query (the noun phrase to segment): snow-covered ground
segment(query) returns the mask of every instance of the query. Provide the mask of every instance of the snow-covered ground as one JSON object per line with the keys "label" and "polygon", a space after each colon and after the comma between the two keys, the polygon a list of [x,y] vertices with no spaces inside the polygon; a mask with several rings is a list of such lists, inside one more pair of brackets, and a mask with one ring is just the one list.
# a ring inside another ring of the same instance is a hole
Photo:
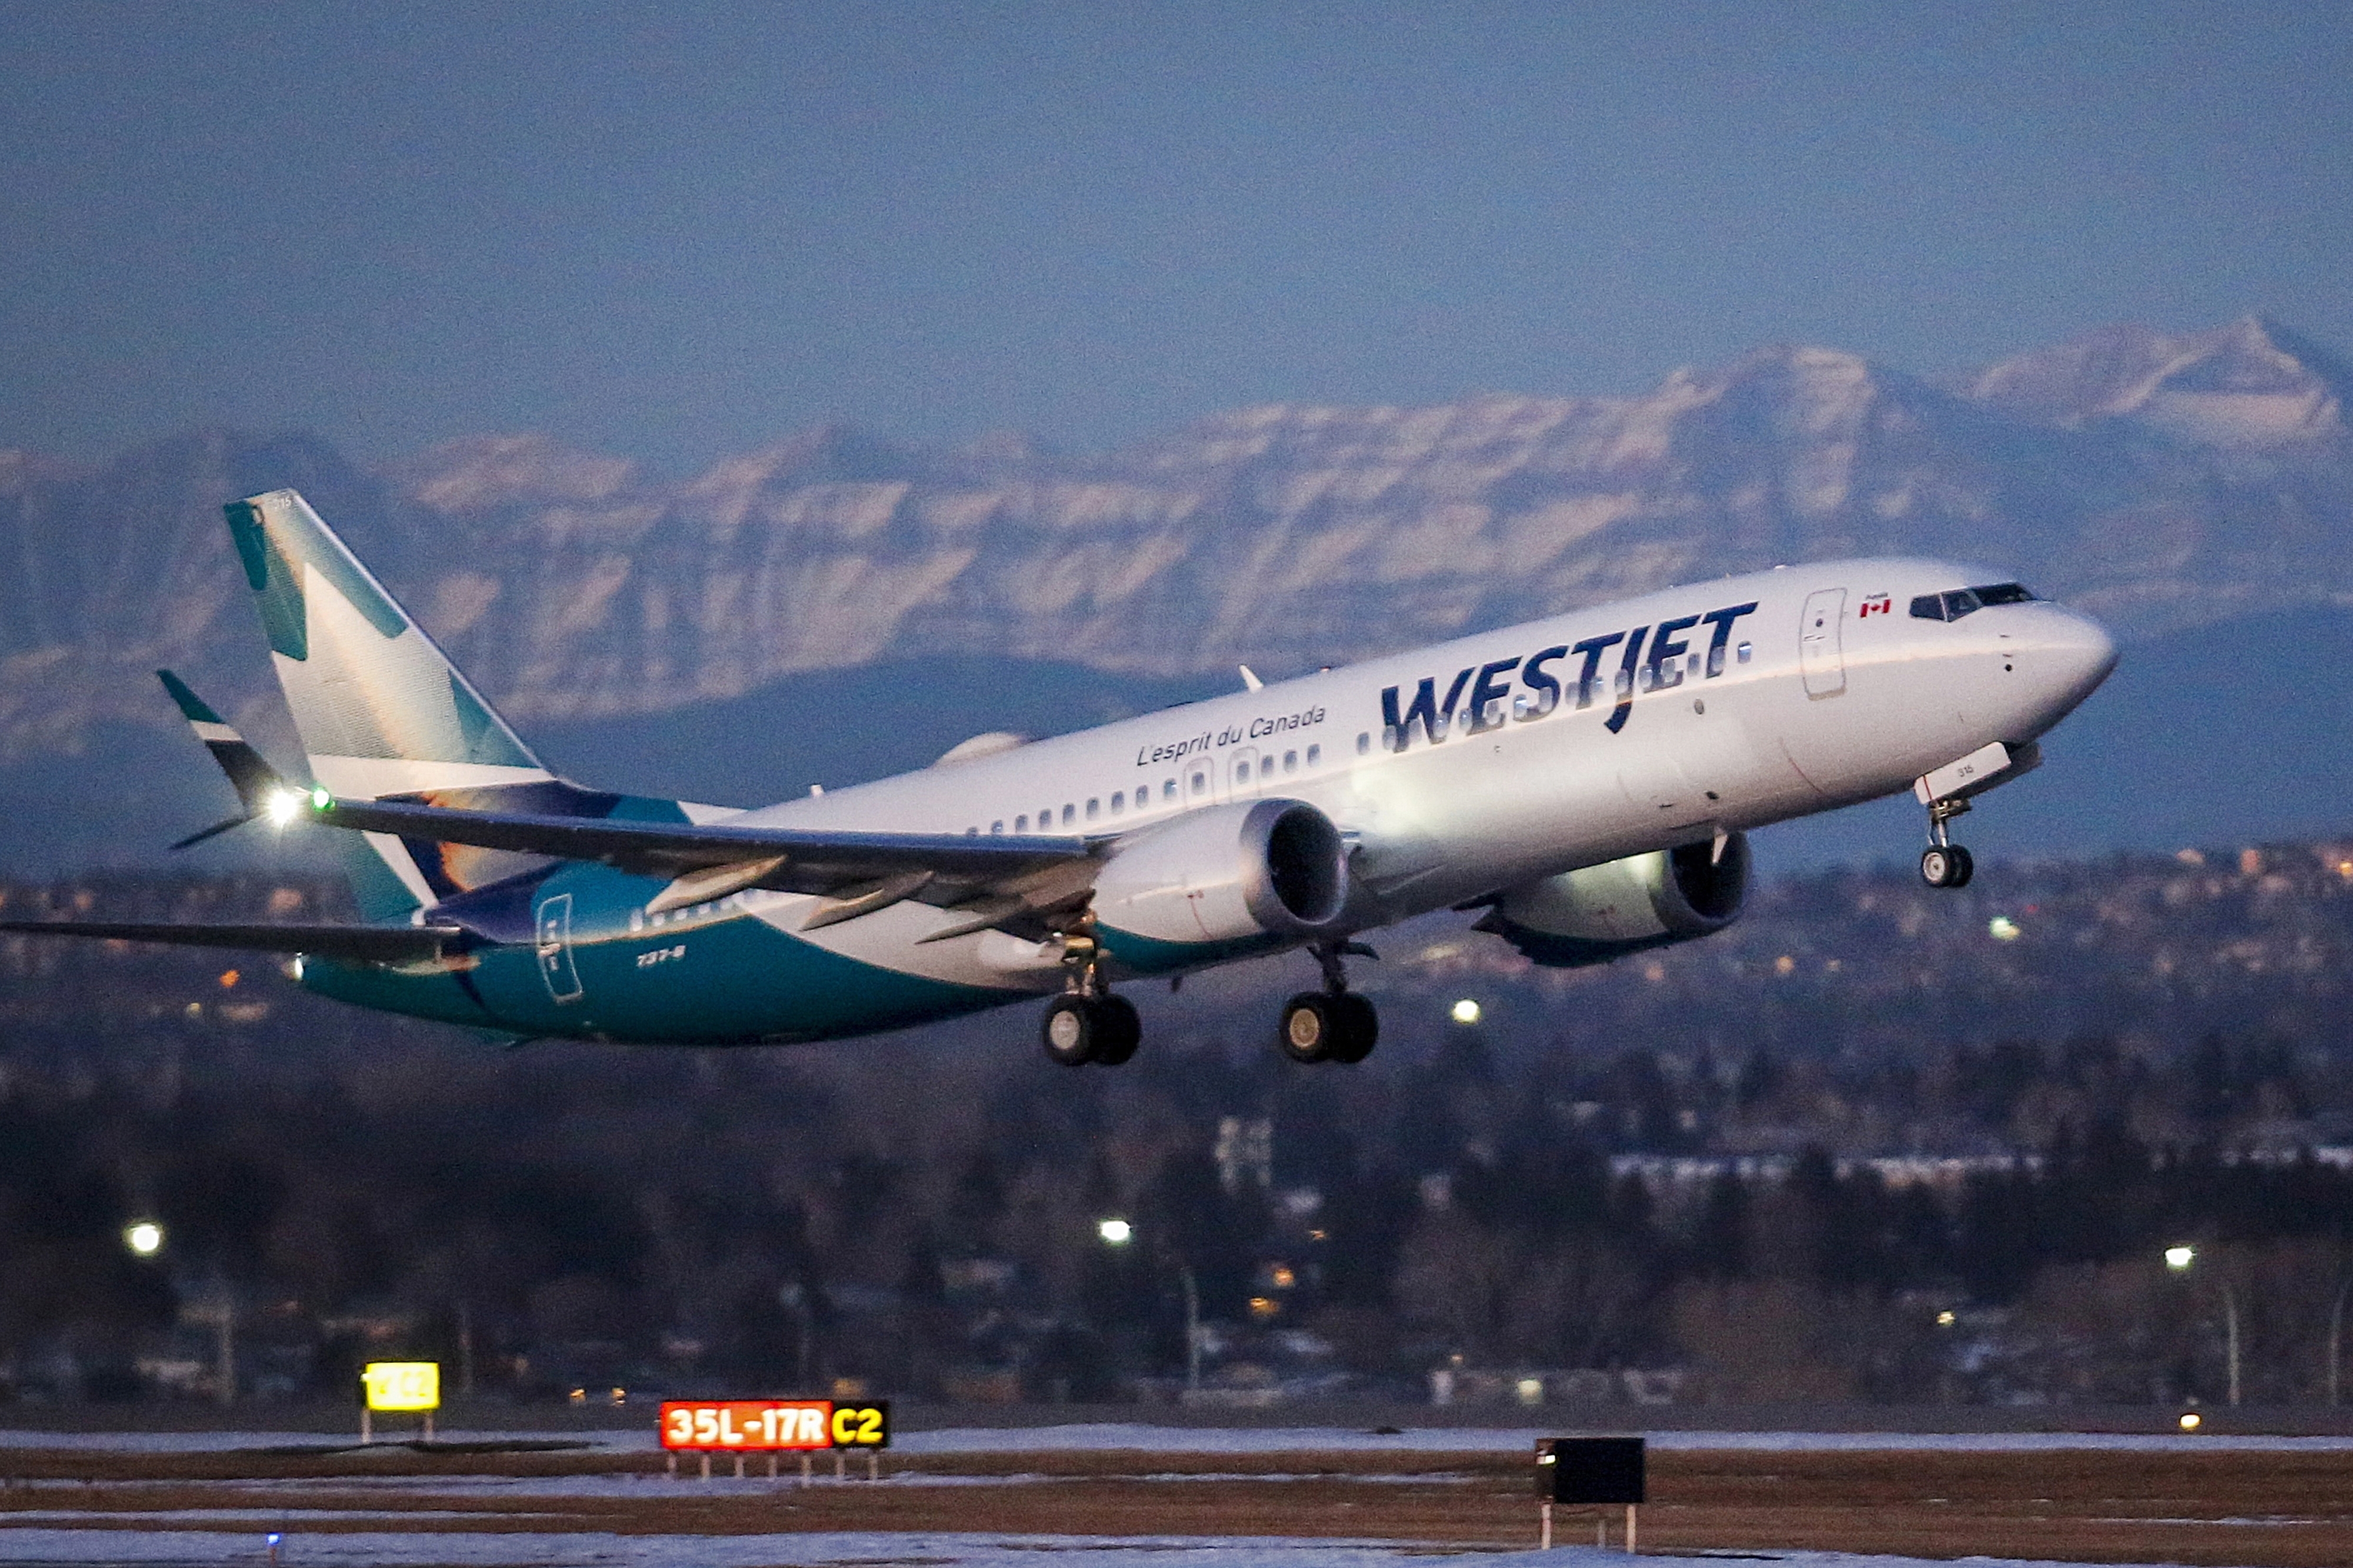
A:
{"label": "snow-covered ground", "polygon": [[[1202,1428],[1111,1423],[1008,1428],[955,1428],[899,1434],[892,1439],[892,1454],[919,1455],[1123,1449],[1195,1454],[1324,1451],[1472,1453],[1526,1451],[1536,1437],[1580,1430],[1578,1423],[1514,1429],[1427,1426],[1389,1434],[1346,1427]],[[2152,1430],[2145,1433],[1948,1433],[1655,1431],[1647,1439],[1658,1450],[2025,1452],[2083,1450],[2127,1451],[2353,1452],[2353,1436],[2200,1435]],[[149,1452],[189,1452],[274,1447],[330,1447],[352,1441],[317,1433],[185,1432],[64,1433],[0,1429],[0,1452],[11,1447]],[[658,1447],[650,1420],[643,1432],[444,1432],[446,1442],[576,1442],[616,1453],[653,1451]],[[387,1458],[407,1452],[386,1440]],[[1637,1421],[1609,1430],[1639,1433]]]}
{"label": "snow-covered ground", "polygon": [[[1170,1537],[1120,1538],[853,1532],[720,1536],[477,1533],[301,1533],[298,1525],[283,1531],[277,1561],[290,1568],[384,1568],[417,1563],[506,1568],[768,1568],[780,1563],[819,1568],[1429,1568],[1435,1554],[1430,1547],[1360,1542]],[[163,1530],[68,1530],[0,1528],[0,1563],[176,1565],[268,1562],[262,1538]],[[1724,1563],[1727,1558],[1778,1563],[1791,1568],[1954,1568],[1915,1558],[1792,1552],[1644,1558],[1649,1563]],[[1626,1556],[1588,1546],[1552,1551],[1464,1554],[1465,1568],[1626,1568]],[[2018,1560],[1971,1558],[1968,1568],[2058,1568]]]}

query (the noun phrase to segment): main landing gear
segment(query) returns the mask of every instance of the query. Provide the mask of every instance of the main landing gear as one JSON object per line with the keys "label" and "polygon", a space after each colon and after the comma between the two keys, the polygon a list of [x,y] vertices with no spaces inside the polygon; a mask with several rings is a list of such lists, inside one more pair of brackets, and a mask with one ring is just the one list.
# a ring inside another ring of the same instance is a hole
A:
{"label": "main landing gear", "polygon": [[1930,845],[1921,856],[1920,869],[1923,879],[1931,887],[1956,889],[1968,886],[1973,875],[1973,859],[1968,848],[1951,842],[1949,826],[1951,820],[1971,809],[1967,798],[1949,797],[1934,800],[1928,805]]}
{"label": "main landing gear", "polygon": [[1134,1005],[1118,994],[1106,992],[1092,996],[1071,992],[1056,998],[1046,1011],[1041,1034],[1046,1055],[1059,1065],[1076,1067],[1092,1063],[1117,1067],[1132,1058],[1140,1043],[1141,1019]]}
{"label": "main landing gear", "polygon": [[1070,989],[1049,1005],[1042,1021],[1041,1040],[1047,1056],[1060,1066],[1077,1067],[1092,1063],[1115,1067],[1131,1059],[1140,1044],[1141,1020],[1133,1003],[1109,991],[1102,978],[1099,952],[1091,938],[1069,938],[1066,962],[1070,967]]}
{"label": "main landing gear", "polygon": [[1284,1055],[1303,1065],[1329,1061],[1344,1064],[1360,1063],[1374,1048],[1378,1034],[1377,1013],[1369,999],[1347,990],[1341,959],[1346,955],[1375,956],[1370,949],[1358,942],[1318,944],[1310,949],[1324,971],[1324,989],[1296,994],[1284,1004],[1276,1043]]}

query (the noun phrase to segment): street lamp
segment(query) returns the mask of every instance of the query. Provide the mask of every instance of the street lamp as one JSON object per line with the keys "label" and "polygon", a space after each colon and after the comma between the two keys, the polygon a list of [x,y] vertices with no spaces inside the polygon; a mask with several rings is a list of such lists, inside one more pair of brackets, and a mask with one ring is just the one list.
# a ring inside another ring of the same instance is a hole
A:
{"label": "street lamp", "polygon": [[[2242,1383],[2241,1369],[2242,1364],[2239,1312],[2234,1288],[2227,1277],[2220,1281],[2225,1310],[2227,1383],[2227,1404],[2235,1408],[2241,1404]],[[2188,1245],[2177,1245],[2165,1249],[2164,1259],[2168,1269],[2186,1276],[2197,1258],[2196,1248]]]}
{"label": "street lamp", "polygon": [[162,1250],[165,1237],[164,1228],[159,1222],[142,1218],[126,1226],[122,1234],[125,1246],[134,1256],[142,1258],[153,1258]]}
{"label": "street lamp", "polygon": [[[1198,1392],[1200,1386],[1201,1335],[1198,1283],[1192,1266],[1181,1259],[1174,1259],[1183,1290],[1186,1312],[1187,1385],[1188,1392]],[[1122,1247],[1131,1244],[1135,1233],[1132,1223],[1124,1218],[1109,1217],[1100,1220],[1095,1229],[1099,1237],[1108,1247]]]}

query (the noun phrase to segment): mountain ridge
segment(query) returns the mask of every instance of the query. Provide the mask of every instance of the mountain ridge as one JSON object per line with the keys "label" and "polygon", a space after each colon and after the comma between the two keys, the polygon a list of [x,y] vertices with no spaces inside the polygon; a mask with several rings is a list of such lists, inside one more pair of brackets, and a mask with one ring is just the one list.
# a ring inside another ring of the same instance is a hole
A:
{"label": "mountain ridge", "polygon": [[0,452],[0,760],[75,751],[106,721],[170,722],[147,671],[180,668],[244,722],[268,731],[274,701],[217,504],[280,484],[300,486],[488,693],[522,723],[667,712],[733,699],[801,672],[987,652],[1163,679],[1251,664],[1270,674],[1363,657],[1667,585],[1775,563],[1873,552],[1936,553],[1987,560],[2107,617],[2129,638],[2287,609],[2353,604],[2353,457],[2343,409],[2353,378],[2332,350],[2253,315],[2193,334],[2118,325],[1940,381],[1816,345],[1771,344],[1621,398],[1490,393],[1430,407],[1280,404],[1228,411],[1115,452],[1069,456],[1003,433],[947,451],[911,447],[839,424],[817,426],[669,482],[626,457],[574,450],[541,435],[477,435],[366,471],[313,436],[185,433],[90,467]]}

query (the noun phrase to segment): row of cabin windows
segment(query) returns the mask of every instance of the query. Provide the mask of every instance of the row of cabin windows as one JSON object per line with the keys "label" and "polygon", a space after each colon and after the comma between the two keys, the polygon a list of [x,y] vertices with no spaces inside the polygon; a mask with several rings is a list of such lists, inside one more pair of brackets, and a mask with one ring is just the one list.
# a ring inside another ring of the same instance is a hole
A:
{"label": "row of cabin windows", "polygon": [[[1277,761],[1271,755],[1254,768],[1249,760],[1236,763],[1234,774],[1237,784],[1276,776]],[[1186,783],[1194,799],[1209,793],[1208,766],[1196,765]],[[1283,775],[1298,773],[1303,765],[1303,754],[1296,749],[1283,752],[1279,767]],[[1131,807],[1128,791],[1115,791],[1109,796],[1109,812],[1121,816]],[[1063,803],[1059,809],[1060,826],[1076,826],[1082,809],[1078,803]],[[1179,798],[1179,781],[1169,777],[1158,788],[1164,805],[1174,805]],[[1037,813],[1037,832],[1050,832],[1057,824],[1057,809],[1050,806]],[[1147,810],[1153,802],[1151,786],[1139,786],[1133,794],[1133,809]],[[1095,821],[1103,815],[1103,797],[1091,797],[1083,803],[1084,820]],[[1322,748],[1319,742],[1304,748],[1303,766],[1311,770],[1321,764]],[[1014,819],[1011,832],[1018,836],[1030,832],[1031,816],[1024,813]],[[990,835],[1004,835],[1008,825],[1001,818],[989,825]],[[1359,734],[1356,748],[1361,755],[1369,751],[1369,735]],[[977,836],[979,828],[967,828],[967,836]]]}
{"label": "row of cabin windows", "polygon": [[[1986,604],[2027,602],[2034,596],[2015,584],[1963,591],[1968,608],[1955,610],[1951,619]],[[1191,773],[1187,786],[1196,799],[1208,793],[1208,769],[1198,765]],[[1717,646],[1704,654],[1705,674],[1712,679],[1724,673],[1724,649]],[[1615,676],[1613,696],[1621,700],[1635,689],[1636,676],[1622,669]],[[1524,719],[1534,715],[1531,695],[1523,692],[1513,699],[1513,717]],[[1647,667],[1641,673],[1641,689],[1646,693],[1666,683],[1661,672]],[[1291,749],[1282,753],[1281,771],[1287,775],[1299,770],[1302,753]],[[1936,596],[1914,601],[1911,613],[1918,616],[1936,616]],[[1050,832],[1056,824],[1056,810],[1050,806],[1037,814],[1037,831]],[[1064,803],[1059,809],[1060,826],[1075,826],[1080,808],[1076,803]],[[1252,783],[1252,763],[1244,760],[1234,764],[1236,784]],[[1163,803],[1173,804],[1177,800],[1177,780],[1168,778],[1160,785]],[[1311,770],[1321,764],[1321,745],[1313,743],[1305,749],[1304,765]],[[1741,666],[1752,662],[1754,645],[1745,640],[1736,645],[1736,659]],[[1128,809],[1125,791],[1113,793],[1109,808],[1115,816]],[[1699,677],[1704,655],[1695,651],[1688,655],[1686,678]],[[1084,818],[1092,822],[1101,816],[1101,796],[1084,802]],[[1369,755],[1373,736],[1367,731],[1356,736],[1356,755]],[[1277,768],[1271,755],[1255,768],[1260,782],[1273,776]],[[1137,811],[1149,807],[1149,786],[1136,789],[1133,805]],[[1026,814],[1016,816],[1012,830],[1016,835],[1029,833],[1030,817]],[[988,833],[1001,836],[1007,829],[1002,819],[991,823]],[[1384,731],[1385,742],[1394,747],[1394,733]],[[966,836],[978,835],[979,828],[970,827]],[[1444,733],[1445,721],[1440,720],[1438,732]]]}

